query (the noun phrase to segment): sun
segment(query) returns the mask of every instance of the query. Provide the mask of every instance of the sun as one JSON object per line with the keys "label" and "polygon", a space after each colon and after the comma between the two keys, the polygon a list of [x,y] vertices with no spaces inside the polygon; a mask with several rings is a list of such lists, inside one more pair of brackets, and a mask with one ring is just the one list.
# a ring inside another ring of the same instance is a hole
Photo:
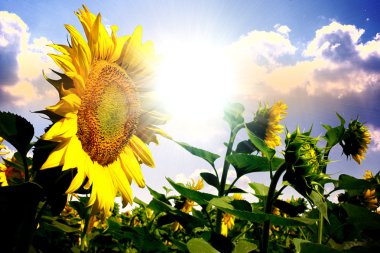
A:
{"label": "sun", "polygon": [[222,115],[224,106],[231,98],[235,84],[235,77],[233,67],[228,59],[227,55],[222,47],[215,47],[212,43],[203,41],[192,41],[192,42],[172,44],[167,49],[162,52],[160,64],[158,68],[158,90],[163,100],[167,111],[173,117],[191,119],[193,120],[207,118],[211,116],[218,116]]}

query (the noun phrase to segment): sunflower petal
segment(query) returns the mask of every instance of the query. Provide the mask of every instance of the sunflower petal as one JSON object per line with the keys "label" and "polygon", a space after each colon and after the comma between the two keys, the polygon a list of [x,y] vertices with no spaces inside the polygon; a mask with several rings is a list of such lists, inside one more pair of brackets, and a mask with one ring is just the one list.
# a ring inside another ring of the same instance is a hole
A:
{"label": "sunflower petal", "polygon": [[56,122],[42,137],[42,139],[47,140],[61,141],[71,137],[75,135],[77,131],[77,117],[74,113],[69,113],[66,118],[64,118]]}
{"label": "sunflower petal", "polygon": [[154,167],[154,161],[151,153],[146,144],[142,141],[136,135],[132,135],[132,136],[129,142],[131,147],[136,155],[140,158],[143,163],[150,167]]}
{"label": "sunflower petal", "polygon": [[63,142],[59,144],[58,145],[51,153],[45,162],[40,169],[42,169],[40,170],[46,169],[64,165],[65,154],[68,147],[68,142]]}
{"label": "sunflower petal", "polygon": [[121,152],[120,157],[120,163],[123,170],[127,178],[132,178],[140,188],[145,187],[145,183],[141,169],[140,165],[136,159],[136,158],[132,149],[127,146],[123,152]]}
{"label": "sunflower petal", "polygon": [[125,174],[122,169],[119,165],[119,162],[117,162],[116,165],[113,165],[110,170],[111,176],[117,188],[120,192],[122,196],[123,204],[125,207],[128,203],[132,204],[133,200],[133,196],[131,187]]}
{"label": "sunflower petal", "polygon": [[58,115],[65,117],[67,114],[72,113],[77,113],[81,103],[81,99],[75,94],[69,94],[65,96],[61,98],[61,99],[56,105],[47,107],[46,109]]}

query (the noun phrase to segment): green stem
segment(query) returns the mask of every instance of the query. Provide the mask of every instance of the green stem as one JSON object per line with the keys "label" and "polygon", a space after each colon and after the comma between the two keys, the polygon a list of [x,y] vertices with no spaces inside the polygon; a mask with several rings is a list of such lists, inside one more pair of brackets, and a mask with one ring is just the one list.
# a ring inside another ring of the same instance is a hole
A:
{"label": "green stem", "polygon": [[[87,238],[87,232],[90,220],[91,219],[92,205],[88,207],[87,206],[85,215],[84,219],[84,223],[85,222],[81,237],[81,252],[85,251],[87,249],[85,249]],[[88,245],[87,246],[88,248]]]}
{"label": "green stem", "polygon": [[[286,171],[286,164],[284,163],[275,173],[271,181],[268,193],[265,209],[265,213],[270,214],[272,213],[273,204],[276,199],[279,196],[277,195],[275,199],[275,193],[276,187],[281,175]],[[261,252],[263,253],[268,253],[269,237],[270,221],[269,219],[264,222],[263,235],[261,247]]]}
{"label": "green stem", "polygon": [[[236,136],[237,132],[244,127],[244,124],[239,124],[231,131],[229,140],[225,157],[222,174],[221,180],[219,188],[218,196],[221,197],[225,195],[225,186],[229,168],[230,164],[227,160],[227,157],[232,153],[232,149]],[[216,222],[216,231],[217,233],[221,233],[221,231],[222,211],[218,209],[217,211]]]}
{"label": "green stem", "polygon": [[209,223],[210,227],[213,232],[215,232],[214,227],[212,223],[211,218],[209,214],[206,209],[207,208],[202,206],[202,211],[206,216]]}
{"label": "green stem", "polygon": [[[320,212],[319,212],[318,231],[317,243],[320,244],[322,244],[323,238],[323,234],[324,218],[322,213]],[[324,154],[323,159],[325,162],[325,164],[322,168],[321,172],[325,174],[327,169],[327,164],[328,158],[331,148],[327,143],[325,148],[326,150]],[[324,192],[324,185],[322,184],[319,190],[319,191],[323,196]]]}
{"label": "green stem", "polygon": [[25,175],[25,182],[28,182],[29,180],[29,172],[27,160],[26,156],[22,155],[22,159],[24,167]]}

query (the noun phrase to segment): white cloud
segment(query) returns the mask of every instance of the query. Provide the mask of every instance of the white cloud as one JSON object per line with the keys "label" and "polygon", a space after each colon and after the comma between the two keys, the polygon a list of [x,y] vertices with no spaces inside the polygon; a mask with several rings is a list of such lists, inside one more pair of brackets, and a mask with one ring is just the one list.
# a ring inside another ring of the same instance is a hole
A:
{"label": "white cloud", "polygon": [[[327,93],[338,98],[351,94],[364,92],[369,87],[380,87],[380,34],[376,35],[372,40],[362,43],[361,37],[365,31],[353,25],[346,25],[333,21],[328,25],[324,26],[315,32],[315,36],[308,44],[302,54],[295,55],[296,51],[301,49],[295,47],[287,36],[290,31],[289,27],[282,25],[275,25],[276,31],[253,31],[242,37],[236,42],[231,44],[227,51],[238,72],[239,82],[241,95],[247,96],[258,99],[268,96],[270,92],[274,91],[278,94],[286,94],[298,88],[305,89],[309,95],[313,95]],[[281,59],[285,56],[293,56],[293,62],[285,62]]]}
{"label": "white cloud", "polygon": [[33,84],[25,80],[20,81],[16,84],[11,86],[4,86],[3,90],[7,92],[12,96],[16,97],[13,102],[16,106],[24,106],[34,101],[39,100],[43,98],[39,93],[36,88]]}
{"label": "white cloud", "polygon": [[17,106],[25,106],[30,104],[40,102],[45,97],[41,94],[49,94],[49,86],[47,82],[44,90],[38,87],[42,79],[42,70],[54,67],[53,62],[46,54],[54,50],[46,45],[52,43],[45,37],[36,38],[31,42],[30,40],[31,36],[27,24],[16,14],[5,11],[0,11],[0,52],[3,56],[0,62],[0,72],[2,77],[0,81],[0,96],[7,99],[7,102],[12,103]]}
{"label": "white cloud", "polygon": [[377,128],[372,125],[369,125],[369,131],[371,135],[371,143],[369,147],[370,152],[371,151],[378,152],[380,151],[380,128]]}

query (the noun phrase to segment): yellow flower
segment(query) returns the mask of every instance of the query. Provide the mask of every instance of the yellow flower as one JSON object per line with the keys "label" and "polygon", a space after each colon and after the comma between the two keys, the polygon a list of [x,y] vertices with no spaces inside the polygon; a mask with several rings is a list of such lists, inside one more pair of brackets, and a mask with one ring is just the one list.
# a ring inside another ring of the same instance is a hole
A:
{"label": "yellow flower", "polygon": [[[185,213],[189,214],[192,210],[195,203],[193,200],[185,198],[182,197],[181,201],[182,201],[180,210]],[[188,182],[187,187],[193,190],[199,191],[200,190],[204,187],[203,179],[199,179],[196,185],[194,179],[192,179],[192,183],[191,184],[189,183]],[[178,230],[182,229],[182,227],[179,222],[178,223],[177,221],[172,224],[172,229],[174,232]]]}
{"label": "yellow flower", "polygon": [[0,187],[7,186],[8,186],[8,183],[6,175],[7,168],[4,164],[0,164]]}
{"label": "yellow flower", "polygon": [[365,203],[367,208],[371,210],[376,210],[378,207],[378,201],[376,196],[376,192],[375,189],[369,190],[371,189],[367,189],[363,194]]}
{"label": "yellow flower", "polygon": [[271,148],[275,148],[277,146],[281,145],[281,138],[278,134],[283,132],[283,126],[278,123],[285,117],[283,116],[287,114],[287,105],[280,101],[276,103],[271,107],[269,109],[267,104],[265,107],[260,106],[255,115],[253,122],[247,124],[248,129],[260,138],[264,140],[267,145]]}
{"label": "yellow flower", "polygon": [[351,156],[359,165],[364,158],[365,158],[365,154],[371,141],[371,137],[367,127],[357,120],[352,120],[349,124],[348,128],[345,133],[341,144],[343,151],[346,156]]}
{"label": "yellow flower", "polygon": [[373,178],[373,176],[372,171],[368,170],[366,170],[365,173],[366,174],[362,177],[366,180],[369,180]]}
{"label": "yellow flower", "polygon": [[[5,145],[3,144],[2,144],[4,140],[1,136],[0,139],[0,150],[0,155],[5,155],[9,153],[9,151]],[[1,151],[1,150],[3,150],[5,151]]]}
{"label": "yellow flower", "polygon": [[50,112],[62,117],[41,137],[45,140],[57,142],[57,146],[43,165],[41,169],[63,166],[62,171],[77,167],[77,173],[66,192],[70,193],[74,192],[85,182],[84,187],[88,189],[92,186],[91,195],[88,204],[94,206],[93,211],[102,211],[106,217],[113,208],[115,195],[120,192],[123,200],[123,204],[132,203],[132,192],[130,184],[134,181],[142,188],[146,185],[139,165],[143,163],[150,167],[154,167],[154,163],[151,153],[146,144],[152,141],[157,143],[156,133],[163,133],[155,126],[165,123],[165,119],[158,109],[152,85],[152,67],[155,60],[153,45],[151,41],[141,44],[142,32],[141,27],[137,27],[131,36],[116,37],[117,26],[111,26],[111,35],[107,32],[106,27],[102,24],[100,13],[96,16],[84,6],[76,14],[82,24],[87,40],[71,25],[65,25],[70,35],[71,42],[69,46],[55,44],[51,46],[62,54],[50,54],[57,65],[63,70],[64,74],[58,73],[62,80],[54,80],[46,78],[59,92],[60,100],[57,104],[46,108]]}
{"label": "yellow flower", "polygon": [[236,217],[232,215],[227,213],[223,213],[223,215],[221,227],[221,234],[226,237],[227,237],[229,229],[230,230],[231,230],[235,223],[234,224],[235,218]]}

